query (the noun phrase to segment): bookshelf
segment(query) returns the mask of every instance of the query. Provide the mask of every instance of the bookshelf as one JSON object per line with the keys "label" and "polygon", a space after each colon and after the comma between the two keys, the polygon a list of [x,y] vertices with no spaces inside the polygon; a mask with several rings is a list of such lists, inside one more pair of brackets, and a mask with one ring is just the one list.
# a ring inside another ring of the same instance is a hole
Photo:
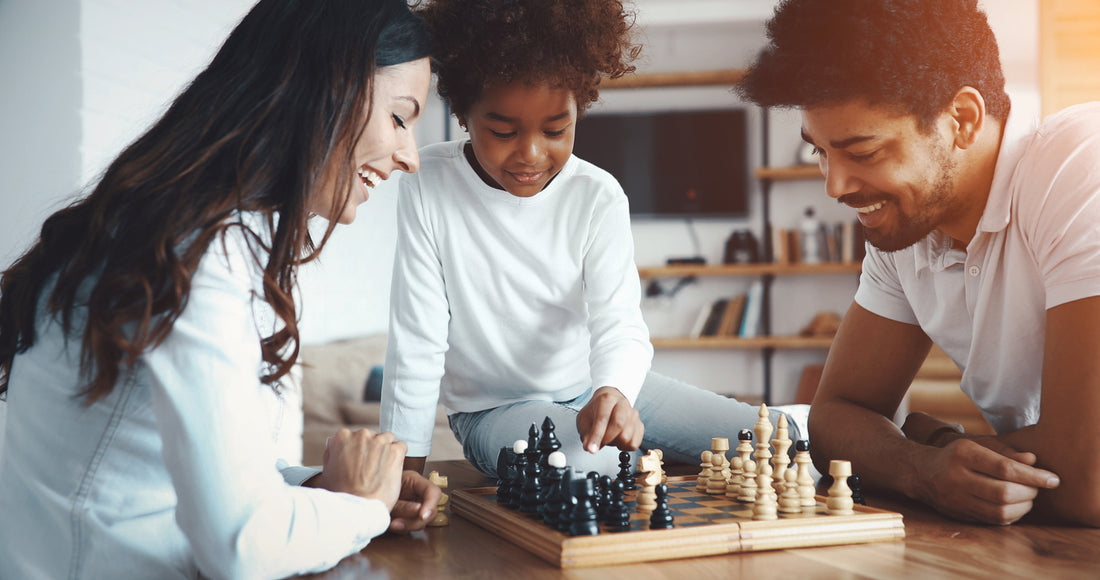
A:
{"label": "bookshelf", "polygon": [[759,350],[763,359],[763,402],[772,403],[772,360],[776,350],[828,349],[833,341],[831,337],[778,336],[771,334],[771,298],[773,282],[780,277],[836,275],[858,275],[861,271],[861,260],[845,262],[799,263],[775,262],[771,217],[771,194],[775,183],[824,179],[818,165],[769,166],[768,161],[769,139],[769,115],[767,109],[761,109],[761,135],[762,165],[754,170],[754,176],[759,184],[762,203],[761,219],[762,223],[762,261],[758,263],[707,265],[676,265],[638,268],[641,279],[699,277],[743,277],[760,279],[763,285],[758,336],[747,338],[732,336],[670,337],[652,339],[654,348],[669,350]]}

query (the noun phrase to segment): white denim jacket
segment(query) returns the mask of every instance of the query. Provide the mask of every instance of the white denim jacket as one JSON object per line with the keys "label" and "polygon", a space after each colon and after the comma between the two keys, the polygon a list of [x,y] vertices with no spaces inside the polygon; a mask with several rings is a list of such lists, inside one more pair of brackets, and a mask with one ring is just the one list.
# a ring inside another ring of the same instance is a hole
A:
{"label": "white denim jacket", "polygon": [[[269,333],[275,317],[261,297],[260,272],[240,228],[231,228],[225,238],[211,244],[194,275],[186,307],[164,342],[142,356],[132,372],[124,373],[110,394],[88,407],[77,394],[83,382],[78,370],[83,312],[74,317],[74,333],[66,338],[58,322],[39,312],[34,347],[16,357],[9,380],[7,432],[0,442],[0,578],[249,578],[277,578],[326,569],[365,545],[389,526],[389,513],[382,502],[295,485],[317,471],[301,468],[279,469],[270,410],[274,391],[258,380],[262,362],[259,338]],[[254,215],[246,221],[262,224]]]}

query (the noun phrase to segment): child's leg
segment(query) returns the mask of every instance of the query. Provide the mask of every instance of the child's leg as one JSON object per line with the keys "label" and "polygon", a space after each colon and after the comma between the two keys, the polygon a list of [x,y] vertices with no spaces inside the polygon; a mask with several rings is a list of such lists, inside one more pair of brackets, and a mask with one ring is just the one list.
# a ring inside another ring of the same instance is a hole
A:
{"label": "child's leg", "polygon": [[[665,458],[688,463],[698,463],[702,451],[710,449],[712,437],[728,437],[732,448],[736,446],[738,432],[742,429],[752,429],[759,417],[759,408],[650,371],[647,377],[635,405],[646,428],[643,445],[646,449],[658,448],[663,450]],[[773,427],[784,410],[788,415],[790,439],[805,438],[805,423],[808,404],[768,408]]]}
{"label": "child's leg", "polygon": [[450,416],[450,427],[462,445],[466,459],[482,472],[491,477],[496,477],[496,463],[500,448],[504,446],[511,447],[517,439],[527,440],[530,427],[533,422],[540,428],[545,417],[549,416],[555,425],[555,434],[562,445],[560,451],[566,455],[566,464],[584,473],[595,471],[614,477],[618,473],[619,449],[607,446],[595,455],[583,451],[576,425],[576,418],[579,411],[591,396],[589,392],[577,399],[564,403],[537,401],[526,401],[479,412],[454,414]]}

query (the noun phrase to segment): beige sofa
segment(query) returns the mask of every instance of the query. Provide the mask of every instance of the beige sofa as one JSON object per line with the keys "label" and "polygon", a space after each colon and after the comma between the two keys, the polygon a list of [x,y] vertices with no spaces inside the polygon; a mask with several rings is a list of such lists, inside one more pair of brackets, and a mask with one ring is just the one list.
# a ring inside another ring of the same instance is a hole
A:
{"label": "beige sofa", "polygon": [[[382,333],[319,344],[303,345],[301,349],[303,413],[303,465],[320,465],[325,441],[341,427],[352,429],[367,428],[378,431],[380,422],[380,405],[376,402],[363,402],[363,394],[371,368],[385,363],[386,336]],[[463,459],[461,447],[448,426],[445,411],[440,407],[437,413],[430,460]]]}

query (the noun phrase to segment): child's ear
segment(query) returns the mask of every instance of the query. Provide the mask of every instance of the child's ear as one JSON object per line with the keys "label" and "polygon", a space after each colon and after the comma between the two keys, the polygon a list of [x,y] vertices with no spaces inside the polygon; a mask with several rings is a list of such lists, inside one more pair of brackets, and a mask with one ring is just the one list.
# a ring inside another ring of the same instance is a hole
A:
{"label": "child's ear", "polygon": [[462,129],[467,130],[466,121],[466,119],[464,115],[456,115],[459,124]]}

